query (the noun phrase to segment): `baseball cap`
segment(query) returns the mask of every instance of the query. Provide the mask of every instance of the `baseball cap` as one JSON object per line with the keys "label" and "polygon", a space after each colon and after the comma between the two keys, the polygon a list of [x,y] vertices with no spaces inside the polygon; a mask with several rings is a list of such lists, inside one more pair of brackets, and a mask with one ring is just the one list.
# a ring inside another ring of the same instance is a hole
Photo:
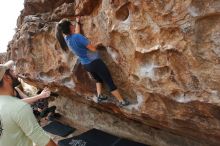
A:
{"label": "baseball cap", "polygon": [[10,60],[5,63],[3,64],[0,64],[0,79],[1,81],[6,71],[7,70],[13,67],[14,65],[14,61]]}

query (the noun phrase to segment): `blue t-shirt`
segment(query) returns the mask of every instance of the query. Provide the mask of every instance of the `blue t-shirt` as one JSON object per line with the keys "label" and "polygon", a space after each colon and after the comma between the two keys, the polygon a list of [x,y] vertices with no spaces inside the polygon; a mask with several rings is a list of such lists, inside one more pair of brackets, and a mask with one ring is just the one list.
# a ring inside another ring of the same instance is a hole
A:
{"label": "blue t-shirt", "polygon": [[68,46],[73,52],[73,53],[79,57],[81,63],[84,64],[88,64],[97,59],[100,58],[98,52],[96,51],[90,51],[86,46],[90,44],[89,40],[87,38],[80,34],[72,34],[67,36],[66,35],[65,40]]}

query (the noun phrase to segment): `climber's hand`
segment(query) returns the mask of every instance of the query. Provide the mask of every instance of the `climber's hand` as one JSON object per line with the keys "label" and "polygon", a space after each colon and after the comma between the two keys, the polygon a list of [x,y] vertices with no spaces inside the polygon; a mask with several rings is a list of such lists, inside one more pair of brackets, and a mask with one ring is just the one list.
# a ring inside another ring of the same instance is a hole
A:
{"label": "climber's hand", "polygon": [[80,18],[82,17],[78,16],[77,16],[75,20],[76,20],[77,23],[80,23]]}

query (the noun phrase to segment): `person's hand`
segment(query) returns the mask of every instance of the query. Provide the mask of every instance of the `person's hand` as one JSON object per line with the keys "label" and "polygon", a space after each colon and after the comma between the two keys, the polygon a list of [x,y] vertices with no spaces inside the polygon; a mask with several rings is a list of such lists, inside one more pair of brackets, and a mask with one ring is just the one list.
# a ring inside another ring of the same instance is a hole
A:
{"label": "person's hand", "polygon": [[79,23],[80,21],[80,16],[77,16],[76,18],[76,22]]}
{"label": "person's hand", "polygon": [[50,88],[45,87],[43,91],[40,93],[41,97],[41,99],[48,98],[50,96],[51,92],[49,89]]}
{"label": "person's hand", "polygon": [[17,87],[13,88],[19,92],[21,91],[20,88]]}
{"label": "person's hand", "polygon": [[[14,89],[15,89],[13,94],[15,94],[13,95],[17,97],[20,96],[21,91],[22,92],[19,87],[15,87]],[[16,91],[17,91],[17,92],[16,93]]]}

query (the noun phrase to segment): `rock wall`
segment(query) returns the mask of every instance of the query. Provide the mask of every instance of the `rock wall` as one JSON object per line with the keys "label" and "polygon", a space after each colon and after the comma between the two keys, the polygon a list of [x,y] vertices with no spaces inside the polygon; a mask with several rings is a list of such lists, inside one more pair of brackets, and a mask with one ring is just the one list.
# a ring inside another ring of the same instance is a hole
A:
{"label": "rock wall", "polygon": [[7,61],[6,60],[7,53],[6,52],[4,53],[0,53],[0,62],[1,64]]}
{"label": "rock wall", "polygon": [[[25,0],[24,9],[19,17],[17,21],[17,31],[9,45],[7,57],[17,61],[18,72],[23,79],[30,83],[39,87],[48,86],[55,92],[68,98],[87,103],[90,98],[95,95],[95,85],[93,81],[78,62],[76,57],[70,52],[63,52],[55,38],[55,26],[60,19],[67,18],[74,20],[75,16],[82,15],[81,22],[82,33],[87,37],[99,48],[103,59],[108,66],[116,83],[123,95],[133,102],[128,108],[120,109],[113,105],[98,105],[92,102],[92,105],[96,108],[112,112],[119,116],[124,116],[130,119],[141,122],[142,124],[158,128],[197,141],[202,145],[220,145],[220,109],[219,105],[220,89],[220,15],[220,0],[186,0],[182,1],[170,0],[52,0]],[[65,111],[62,105],[60,111]],[[72,112],[70,108],[66,113]]]}

